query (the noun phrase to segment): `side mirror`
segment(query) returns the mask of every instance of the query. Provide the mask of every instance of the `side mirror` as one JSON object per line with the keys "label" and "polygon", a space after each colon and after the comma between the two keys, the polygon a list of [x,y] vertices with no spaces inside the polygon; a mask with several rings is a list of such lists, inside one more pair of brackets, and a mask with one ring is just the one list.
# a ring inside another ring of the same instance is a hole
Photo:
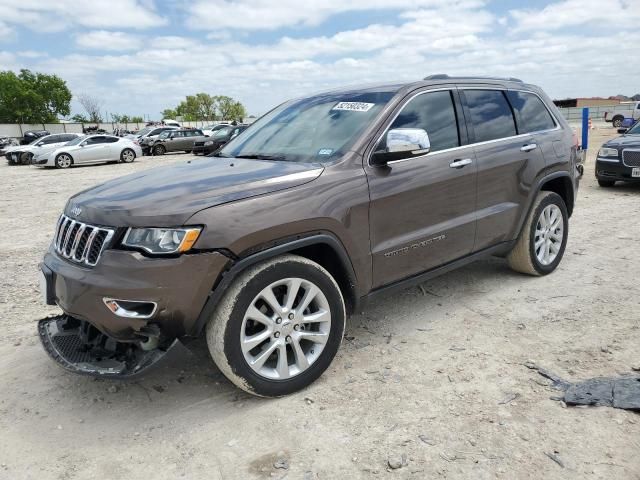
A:
{"label": "side mirror", "polygon": [[617,133],[622,134],[626,133],[628,130],[628,128],[619,128],[617,131]]}
{"label": "side mirror", "polygon": [[398,129],[392,129],[387,132],[386,139],[386,148],[375,151],[371,158],[371,163],[374,165],[382,166],[391,161],[409,158],[427,154],[430,150],[430,142],[429,137],[426,131],[422,129],[412,128],[400,128]]}
{"label": "side mirror", "polygon": [[40,147],[44,145],[44,142],[40,142],[35,145],[38,147]]}
{"label": "side mirror", "polygon": [[80,143],[79,146],[81,147],[85,147],[87,144],[86,140],[85,142]]}

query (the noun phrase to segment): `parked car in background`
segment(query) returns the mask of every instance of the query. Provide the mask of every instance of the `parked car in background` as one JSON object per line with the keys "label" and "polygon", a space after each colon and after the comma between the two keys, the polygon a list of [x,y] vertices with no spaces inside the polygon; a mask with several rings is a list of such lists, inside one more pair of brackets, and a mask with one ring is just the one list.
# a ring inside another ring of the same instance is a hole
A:
{"label": "parked car in background", "polygon": [[[150,146],[160,134],[166,131],[171,131],[176,130],[180,127],[170,126],[156,126],[152,127],[146,127],[136,134],[133,139],[138,141],[144,155],[150,154]],[[131,138],[129,135],[124,138]]]}
{"label": "parked car in background", "polygon": [[194,142],[199,141],[203,141],[207,138],[200,129],[180,129],[178,130],[172,130],[164,131],[148,144],[149,150],[153,155],[162,155],[169,152],[183,151],[190,154],[194,147]]}
{"label": "parked car in background", "polygon": [[12,147],[19,145],[19,141],[16,139],[12,137],[4,136],[0,136],[0,156],[4,156],[6,152],[6,150]]}
{"label": "parked car in background", "polygon": [[136,157],[140,157],[142,153],[140,146],[132,140],[111,135],[104,135],[99,134],[85,137],[80,137],[51,152],[44,158],[39,158],[36,165],[63,168],[68,168],[73,165],[110,162],[117,162],[130,163],[134,161]]}
{"label": "parked car in background", "polygon": [[634,182],[640,182],[640,120],[629,129],[625,131],[622,129],[618,132],[624,132],[621,136],[608,141],[602,145],[597,155],[595,172],[598,183],[602,187],[613,187],[617,181]]}
{"label": "parked car in background", "polygon": [[50,134],[50,132],[46,130],[30,130],[24,132],[22,140],[19,142],[23,145],[31,144],[35,140],[38,138],[43,137]]}
{"label": "parked car in background", "polygon": [[[142,373],[181,340],[205,335],[213,361],[228,379],[251,394],[276,397],[296,392],[315,381],[329,367],[341,343],[347,316],[379,295],[418,285],[440,274],[489,256],[504,256],[513,270],[538,277],[553,273],[563,258],[578,187],[576,151],[570,126],[542,89],[518,80],[436,75],[417,82],[349,87],[286,102],[270,111],[216,154],[219,159],[182,162],[114,179],[70,197],[56,225],[52,241],[40,267],[42,294],[48,305],[58,305],[64,313],[39,321],[38,334],[49,356],[67,370],[104,377],[125,377]],[[542,281],[523,288],[548,288],[553,284]]]}
{"label": "parked car in background", "polygon": [[247,125],[230,126],[230,125],[217,130],[212,136],[195,142],[193,149],[193,154],[210,154],[215,152],[231,140],[238,136],[243,131],[249,126]]}
{"label": "parked car in background", "polygon": [[161,123],[167,126],[174,126],[179,128],[183,126],[178,122],[176,120],[170,119],[163,119]]}
{"label": "parked car in background", "polygon": [[624,119],[629,118],[636,120],[640,119],[640,101],[635,101],[637,102],[628,103],[626,109],[618,110],[611,112],[605,112],[604,117],[604,121],[612,123],[613,127],[617,128],[621,127]]}
{"label": "parked car in background", "polygon": [[20,164],[25,165],[31,164],[34,156],[44,152],[50,152],[72,140],[84,135],[76,133],[64,133],[62,134],[54,134],[36,138],[30,145],[21,145],[6,149],[5,155],[10,165]]}
{"label": "parked car in background", "polygon": [[213,124],[206,126],[201,129],[206,136],[211,136],[217,131],[221,129],[232,125],[228,123],[220,123],[218,124]]}

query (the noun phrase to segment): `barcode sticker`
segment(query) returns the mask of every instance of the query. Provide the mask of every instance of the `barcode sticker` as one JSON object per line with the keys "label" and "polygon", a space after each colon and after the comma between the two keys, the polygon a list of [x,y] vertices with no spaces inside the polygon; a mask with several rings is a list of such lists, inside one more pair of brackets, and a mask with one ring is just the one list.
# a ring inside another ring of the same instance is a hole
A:
{"label": "barcode sticker", "polygon": [[375,104],[374,103],[354,102],[340,102],[334,106],[332,110],[340,110],[351,111],[366,112],[370,110]]}

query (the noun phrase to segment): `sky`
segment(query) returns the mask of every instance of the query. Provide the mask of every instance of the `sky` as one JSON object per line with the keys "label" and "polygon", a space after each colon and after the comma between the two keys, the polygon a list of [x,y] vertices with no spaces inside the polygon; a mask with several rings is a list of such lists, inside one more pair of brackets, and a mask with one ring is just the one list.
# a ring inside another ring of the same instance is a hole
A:
{"label": "sky", "polygon": [[[62,76],[74,95],[86,94],[101,98],[103,111],[159,119],[162,109],[173,107],[188,94],[204,92],[214,95],[229,95],[241,101],[252,115],[260,115],[284,100],[335,87],[379,82],[414,81],[430,74],[513,76],[541,86],[552,98],[640,94],[640,0],[182,0],[0,0],[0,70],[30,69]],[[73,99],[71,113],[82,113],[80,105]]]}

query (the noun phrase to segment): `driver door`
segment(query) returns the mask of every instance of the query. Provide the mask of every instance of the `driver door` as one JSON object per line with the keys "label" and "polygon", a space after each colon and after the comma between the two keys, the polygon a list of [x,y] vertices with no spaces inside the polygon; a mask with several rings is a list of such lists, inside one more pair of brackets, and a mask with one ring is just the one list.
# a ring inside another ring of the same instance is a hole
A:
{"label": "driver door", "polygon": [[374,151],[386,147],[387,132],[392,129],[405,128],[423,129],[427,132],[431,146],[429,153],[418,156],[409,156],[392,161],[383,166],[365,165],[370,191],[370,237],[373,266],[373,287],[377,288],[448,263],[471,253],[474,245],[476,222],[477,167],[473,147],[467,146],[466,127],[457,91],[452,88],[420,92],[407,101],[385,131]]}
{"label": "driver door", "polygon": [[74,162],[77,163],[93,162],[105,158],[108,148],[106,144],[106,136],[93,136],[82,142],[81,146],[76,153],[74,151]]}

